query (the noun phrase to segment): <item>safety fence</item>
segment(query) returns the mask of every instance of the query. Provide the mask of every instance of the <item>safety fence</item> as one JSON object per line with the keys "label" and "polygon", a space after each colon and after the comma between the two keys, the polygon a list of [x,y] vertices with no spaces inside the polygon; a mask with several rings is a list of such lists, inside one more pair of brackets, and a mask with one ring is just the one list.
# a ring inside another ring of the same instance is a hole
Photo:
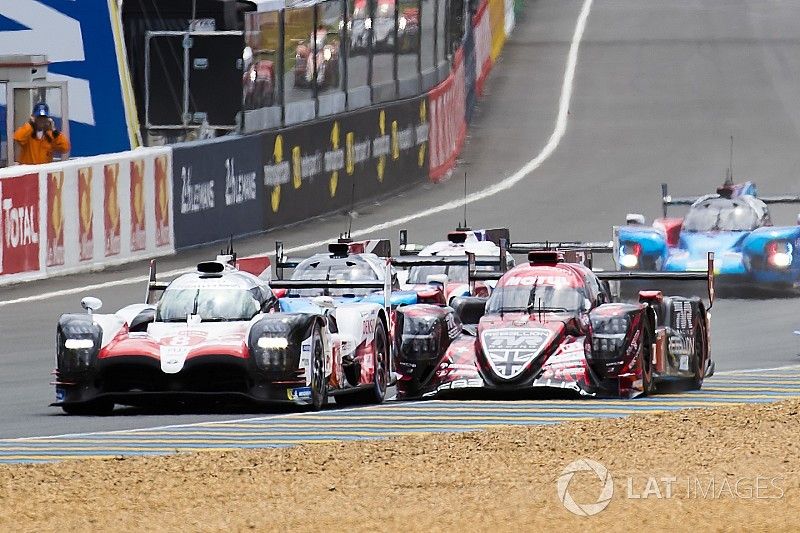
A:
{"label": "safety fence", "polygon": [[72,160],[34,167],[20,166],[0,170],[0,285],[101,268],[222,241],[232,236],[255,234],[344,209],[367,200],[386,196],[427,179],[436,182],[446,178],[456,163],[477,98],[507,36],[506,28],[513,28],[514,4],[507,0],[484,0],[474,11],[468,31],[454,56],[449,76],[424,95],[337,114],[312,122],[271,131]]}

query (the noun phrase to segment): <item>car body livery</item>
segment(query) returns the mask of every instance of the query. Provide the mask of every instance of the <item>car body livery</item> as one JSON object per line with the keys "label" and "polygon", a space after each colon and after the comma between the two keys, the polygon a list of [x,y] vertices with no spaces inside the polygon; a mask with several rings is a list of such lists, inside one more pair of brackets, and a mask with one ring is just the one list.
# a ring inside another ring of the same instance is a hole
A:
{"label": "car body livery", "polygon": [[[396,323],[398,387],[398,398],[430,397],[459,390],[517,392],[553,388],[585,396],[633,397],[653,392],[658,383],[673,380],[683,381],[692,388],[700,388],[704,378],[714,372],[709,353],[709,320],[706,306],[699,298],[667,297],[659,291],[642,291],[636,303],[615,302],[607,280],[632,279],[708,279],[710,296],[713,300],[713,281],[707,273],[611,272],[594,272],[584,264],[564,262],[565,253],[553,251],[534,251],[529,253],[529,261],[504,273],[489,298],[471,297],[456,299],[451,307],[413,306],[398,309]],[[486,273],[476,272],[475,277],[489,277]]]}
{"label": "car body livery", "polygon": [[[129,305],[112,314],[94,314],[102,302],[92,297],[81,301],[88,314],[64,314],[59,320],[57,331],[56,405],[69,414],[108,414],[115,405],[150,405],[172,400],[180,402],[245,400],[260,403],[286,402],[320,408],[327,402],[328,394],[352,394],[355,401],[381,402],[385,394],[390,359],[387,314],[382,304],[361,303],[334,312],[328,298],[320,298],[315,309],[292,313],[282,312],[268,280],[268,261],[266,256],[238,262],[261,263],[250,272],[236,268],[235,255],[226,255],[198,265],[196,272],[184,274],[167,284],[155,281],[155,262],[151,264],[147,303]],[[378,292],[383,285],[375,282],[369,286]]]}
{"label": "car body livery", "polygon": [[[800,203],[799,196],[759,197],[752,181],[737,185],[727,182],[714,193],[696,198],[673,198],[668,194],[666,184],[662,185],[663,218],[656,219],[651,227],[644,225],[644,216],[636,214],[628,215],[628,224],[615,228],[615,260],[621,270],[659,270],[669,272],[687,272],[705,269],[705,257],[708,252],[715,252],[717,273],[722,286],[753,287],[761,289],[800,289],[800,226],[773,226],[767,204],[787,204]],[[667,207],[673,205],[689,205],[689,210],[684,218],[667,218]]]}

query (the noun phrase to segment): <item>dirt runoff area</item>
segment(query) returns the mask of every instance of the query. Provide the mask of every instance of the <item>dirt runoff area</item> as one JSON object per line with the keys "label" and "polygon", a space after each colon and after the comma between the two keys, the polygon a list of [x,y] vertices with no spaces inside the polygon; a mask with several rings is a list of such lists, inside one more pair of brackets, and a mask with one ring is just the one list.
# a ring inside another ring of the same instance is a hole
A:
{"label": "dirt runoff area", "polygon": [[799,399],[773,404],[714,409],[702,409],[535,427],[506,427],[462,434],[416,435],[380,441],[304,445],[296,448],[183,454],[169,457],[71,461],[48,465],[0,466],[0,531],[142,530],[205,531],[233,530],[354,531],[524,531],[548,528],[592,530],[755,530],[759,531],[798,530],[796,511],[800,506],[800,452],[798,424]]}

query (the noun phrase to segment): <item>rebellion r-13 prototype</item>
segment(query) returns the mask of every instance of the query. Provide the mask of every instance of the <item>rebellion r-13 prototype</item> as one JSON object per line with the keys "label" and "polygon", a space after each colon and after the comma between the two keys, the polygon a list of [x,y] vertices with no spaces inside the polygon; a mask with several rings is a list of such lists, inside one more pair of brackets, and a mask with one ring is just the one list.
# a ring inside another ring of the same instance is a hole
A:
{"label": "rebellion r-13 prototype", "polygon": [[[267,282],[269,271],[266,255],[256,269],[250,259],[250,272],[236,268],[235,256],[226,255],[198,264],[196,271],[182,275],[167,285],[156,281],[153,261],[146,303],[129,305],[112,314],[93,314],[102,304],[95,298],[84,298],[82,303],[88,314],[62,314],[57,327],[56,403],[68,414],[108,414],[115,405],[150,405],[170,400],[181,402],[246,400],[258,403],[289,402],[319,409],[328,401],[328,395],[348,395],[348,401],[370,403],[383,401],[389,377],[390,357],[387,311],[385,304],[358,302],[334,307],[329,297],[317,298],[315,307],[301,312],[281,312],[273,290],[306,289],[307,282]],[[337,289],[355,288],[383,291],[383,282],[335,283]],[[324,281],[313,284],[332,286]]]}
{"label": "rebellion r-13 prototype", "polygon": [[[496,288],[488,298],[478,297],[457,298],[451,307],[413,306],[398,309],[396,322],[398,387],[398,398],[421,398],[463,389],[515,392],[546,388],[554,388],[584,396],[618,397],[629,398],[652,393],[660,383],[677,379],[693,390],[701,387],[704,378],[714,373],[709,351],[709,309],[700,298],[669,297],[656,290],[640,291],[638,303],[620,303],[611,293],[609,280],[708,280],[709,298],[713,303],[713,254],[709,254],[706,271],[685,273],[643,272],[595,272],[586,266],[586,252],[574,251],[530,251],[527,262],[501,275]],[[469,268],[473,278],[499,277],[495,274],[476,272]]]}
{"label": "rebellion r-13 prototype", "polygon": [[[751,182],[735,184],[728,180],[713,194],[689,198],[676,198],[669,195],[666,183],[662,185],[663,218],[655,220],[651,226],[644,225],[644,216],[630,213],[626,225],[615,228],[616,262],[622,270],[658,270],[670,272],[698,271],[705,268],[705,257],[708,252],[715,252],[718,281],[725,287],[749,286],[766,289],[800,289],[800,225],[779,227],[773,225],[767,204],[800,204],[800,196],[759,197],[755,185]],[[667,218],[667,207],[676,205],[686,205],[690,208],[684,218]]]}
{"label": "rebellion r-13 prototype", "polygon": [[[495,281],[469,283],[466,257],[468,253],[475,254],[477,271],[504,271],[514,266],[514,258],[504,253],[509,239],[508,228],[473,230],[461,227],[447,234],[447,241],[439,241],[426,246],[408,243],[408,230],[400,230],[400,257],[393,259],[392,264],[399,269],[398,275],[402,287],[412,290],[420,290],[433,284],[441,285],[444,289],[445,302],[450,303],[457,296],[489,296]],[[453,261],[436,262],[435,258],[450,258],[459,257],[464,260],[459,264]],[[503,261],[506,267],[498,267],[498,261]]]}

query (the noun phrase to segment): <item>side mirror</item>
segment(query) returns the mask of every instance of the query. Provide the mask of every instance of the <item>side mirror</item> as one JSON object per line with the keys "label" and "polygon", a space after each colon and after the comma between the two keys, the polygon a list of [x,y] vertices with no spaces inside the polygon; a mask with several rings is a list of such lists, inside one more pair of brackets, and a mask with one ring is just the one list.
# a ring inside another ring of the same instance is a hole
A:
{"label": "side mirror", "polygon": [[102,302],[99,298],[93,297],[84,297],[81,301],[81,305],[83,309],[87,310],[90,315],[95,311],[99,310],[102,306]]}

